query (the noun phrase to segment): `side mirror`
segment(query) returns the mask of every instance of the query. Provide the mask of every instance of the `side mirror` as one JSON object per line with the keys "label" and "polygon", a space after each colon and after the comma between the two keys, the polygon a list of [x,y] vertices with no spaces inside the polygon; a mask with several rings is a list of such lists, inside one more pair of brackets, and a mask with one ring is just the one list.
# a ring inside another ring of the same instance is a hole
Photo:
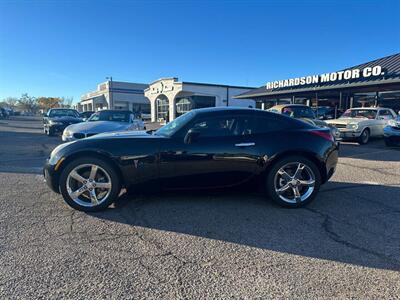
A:
{"label": "side mirror", "polygon": [[200,131],[196,129],[193,128],[189,130],[185,136],[184,141],[185,144],[190,144],[196,141],[200,135]]}
{"label": "side mirror", "polygon": [[87,118],[84,118],[82,119],[84,123],[85,122],[89,119]]}

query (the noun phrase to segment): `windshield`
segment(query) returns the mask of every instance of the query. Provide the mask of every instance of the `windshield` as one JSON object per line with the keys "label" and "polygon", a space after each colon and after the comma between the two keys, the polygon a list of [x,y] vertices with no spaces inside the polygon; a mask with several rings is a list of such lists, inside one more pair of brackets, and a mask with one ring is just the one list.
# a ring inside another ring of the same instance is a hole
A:
{"label": "windshield", "polygon": [[55,110],[51,110],[49,114],[49,117],[79,117],[79,115],[77,111],[69,109],[59,109]]}
{"label": "windshield", "polygon": [[160,128],[153,134],[158,135],[169,137],[171,136],[180,129],[186,124],[193,118],[194,114],[193,112],[188,112],[180,116],[171,122]]}
{"label": "windshield", "polygon": [[319,114],[324,114],[328,112],[328,111],[332,109],[329,107],[317,107],[319,108],[314,108],[314,111],[318,113]]}
{"label": "windshield", "polygon": [[375,118],[377,114],[377,112],[378,111],[369,109],[370,110],[362,109],[347,109],[340,118],[360,118],[375,119]]}
{"label": "windshield", "polygon": [[282,114],[284,114],[291,117],[298,118],[307,118],[314,119],[315,117],[314,113],[310,107],[306,107],[300,106],[299,107],[295,106],[287,106],[289,107],[284,107],[282,110]]}
{"label": "windshield", "polygon": [[120,111],[122,112],[112,111],[101,111],[103,112],[98,112],[92,115],[88,120],[89,122],[96,121],[105,121],[124,122],[129,122],[131,113],[130,112],[126,112]]}

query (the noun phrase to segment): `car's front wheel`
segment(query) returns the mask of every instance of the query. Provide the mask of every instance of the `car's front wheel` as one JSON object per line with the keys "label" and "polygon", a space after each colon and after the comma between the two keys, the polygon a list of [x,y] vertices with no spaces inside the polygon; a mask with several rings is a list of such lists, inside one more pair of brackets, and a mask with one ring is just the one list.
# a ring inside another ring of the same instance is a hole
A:
{"label": "car's front wheel", "polygon": [[368,128],[367,128],[363,130],[358,140],[359,143],[364,145],[368,143],[370,138],[370,132]]}
{"label": "car's front wheel", "polygon": [[395,146],[395,145],[390,139],[386,138],[384,138],[385,145],[389,147]]}
{"label": "car's front wheel", "polygon": [[52,127],[48,127],[47,130],[45,128],[45,134],[46,132],[47,136],[54,136],[55,134],[54,129]]}
{"label": "car's front wheel", "polygon": [[301,156],[289,156],[291,157],[284,158],[275,163],[270,170],[267,177],[267,189],[269,194],[273,201],[282,206],[289,207],[301,207],[311,202],[316,196],[319,190],[321,183],[321,175],[316,165],[308,159]]}
{"label": "car's front wheel", "polygon": [[63,169],[60,178],[60,191],[67,204],[76,209],[82,211],[90,212],[103,210],[116,200],[121,189],[119,176],[112,165],[106,161],[98,158],[83,157],[72,161]]}

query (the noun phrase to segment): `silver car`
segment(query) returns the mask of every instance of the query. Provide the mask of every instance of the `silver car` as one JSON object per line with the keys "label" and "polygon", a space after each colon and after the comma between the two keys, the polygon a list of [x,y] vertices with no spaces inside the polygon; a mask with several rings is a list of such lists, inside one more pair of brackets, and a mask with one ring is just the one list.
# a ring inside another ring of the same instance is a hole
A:
{"label": "silver car", "polygon": [[111,110],[103,110],[93,114],[86,122],[71,125],[65,128],[62,137],[62,141],[72,141],[92,136],[100,133],[109,132],[119,131],[136,130],[144,130],[146,129],[143,121],[135,116],[131,111]]}

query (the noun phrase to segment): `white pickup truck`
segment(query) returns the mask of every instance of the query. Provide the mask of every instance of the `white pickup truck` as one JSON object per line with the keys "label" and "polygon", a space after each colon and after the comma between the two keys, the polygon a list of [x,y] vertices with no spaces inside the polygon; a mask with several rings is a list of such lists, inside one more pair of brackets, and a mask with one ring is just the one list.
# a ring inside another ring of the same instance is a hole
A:
{"label": "white pickup truck", "polygon": [[344,140],[355,140],[362,144],[368,143],[370,137],[383,137],[383,128],[387,125],[388,121],[396,118],[396,114],[392,109],[384,108],[369,107],[367,108],[354,108],[346,110],[340,118],[332,120],[327,120],[326,123],[337,128],[340,133],[340,137]]}

